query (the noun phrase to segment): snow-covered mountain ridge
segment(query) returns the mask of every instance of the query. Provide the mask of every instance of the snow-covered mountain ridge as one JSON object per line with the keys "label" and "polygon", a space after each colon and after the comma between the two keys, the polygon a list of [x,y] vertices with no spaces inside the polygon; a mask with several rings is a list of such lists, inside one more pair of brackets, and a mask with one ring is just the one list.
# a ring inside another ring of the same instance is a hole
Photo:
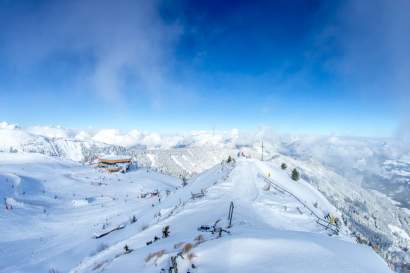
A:
{"label": "snow-covered mountain ridge", "polygon": [[[181,135],[165,136],[149,133],[137,134],[135,130],[123,135],[117,130],[108,130],[111,134],[87,131],[48,127],[23,128],[13,125],[2,123],[0,131],[0,150],[7,152],[35,152],[81,162],[90,162],[101,154],[130,154],[138,165],[178,177],[195,177],[219,163],[230,155],[235,158],[239,152],[251,158],[261,158],[261,139],[264,139],[264,160],[278,166],[284,162],[291,168],[297,168],[306,182],[323,194],[342,214],[346,223],[358,239],[373,246],[397,271],[409,272],[410,256],[408,249],[410,245],[409,235],[410,231],[409,204],[410,179],[409,170],[410,162],[408,150],[400,141],[389,139],[374,139],[330,136],[324,137],[290,136],[274,134],[268,131],[262,131],[254,135],[240,133],[236,130],[225,132],[210,133],[205,131]],[[97,135],[101,136],[106,134],[111,136],[103,140],[112,144],[97,141],[93,138]],[[156,145],[148,144],[146,136],[154,136],[157,140]]]}
{"label": "snow-covered mountain ridge", "polygon": [[[296,182],[290,179],[289,174],[274,162],[263,162],[253,159],[240,159],[235,163],[221,163],[189,180],[185,187],[181,186],[181,180],[145,169],[134,170],[126,174],[108,174],[77,163],[32,153],[0,153],[0,193],[11,207],[0,214],[0,230],[3,235],[0,240],[0,272],[131,272],[168,272],[171,266],[178,267],[178,272],[321,272],[355,272],[359,273],[390,272],[386,264],[370,247],[355,243],[347,226],[342,225],[340,235],[335,235],[317,223],[315,218],[300,202],[304,203],[318,215],[334,214],[341,217],[340,213],[322,194],[303,179]],[[263,176],[267,177],[292,195],[268,186]],[[231,227],[227,218],[231,201],[234,205]]]}

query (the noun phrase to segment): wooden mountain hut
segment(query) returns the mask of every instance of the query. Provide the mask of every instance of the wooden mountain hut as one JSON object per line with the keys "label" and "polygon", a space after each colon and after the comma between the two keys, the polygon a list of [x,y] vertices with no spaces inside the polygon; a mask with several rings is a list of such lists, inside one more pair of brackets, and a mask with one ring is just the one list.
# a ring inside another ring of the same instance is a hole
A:
{"label": "wooden mountain hut", "polygon": [[98,160],[97,167],[105,170],[108,172],[127,172],[129,169],[132,163],[131,158],[127,157],[115,157],[109,156],[111,157],[104,157],[98,158]]}

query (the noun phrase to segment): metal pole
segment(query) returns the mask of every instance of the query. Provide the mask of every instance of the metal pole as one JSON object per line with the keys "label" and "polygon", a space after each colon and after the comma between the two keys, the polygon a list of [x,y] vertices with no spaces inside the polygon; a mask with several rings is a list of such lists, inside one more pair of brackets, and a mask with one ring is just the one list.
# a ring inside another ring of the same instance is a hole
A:
{"label": "metal pole", "polygon": [[233,202],[231,201],[228,215],[229,223],[228,227],[229,229],[232,225],[233,212],[234,206]]}

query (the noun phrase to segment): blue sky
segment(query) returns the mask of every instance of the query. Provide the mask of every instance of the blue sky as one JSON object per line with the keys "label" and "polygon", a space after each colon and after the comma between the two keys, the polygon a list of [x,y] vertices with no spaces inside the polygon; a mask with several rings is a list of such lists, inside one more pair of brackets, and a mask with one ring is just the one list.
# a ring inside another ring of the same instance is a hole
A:
{"label": "blue sky", "polygon": [[404,11],[410,8],[409,2],[380,0],[370,1],[174,1],[99,1],[95,0],[51,1],[0,1],[0,119],[27,126],[41,124],[75,127],[120,128],[126,130],[134,128],[164,132],[170,132],[200,129],[220,129],[237,128],[247,130],[265,126],[284,132],[377,136],[391,136],[406,119],[409,107],[410,21]]}

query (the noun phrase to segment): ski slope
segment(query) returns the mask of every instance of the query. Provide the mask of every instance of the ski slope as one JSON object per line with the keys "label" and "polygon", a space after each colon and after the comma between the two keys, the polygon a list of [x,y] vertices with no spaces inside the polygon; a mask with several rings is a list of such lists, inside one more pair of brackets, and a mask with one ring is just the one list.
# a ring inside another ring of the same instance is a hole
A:
{"label": "ski slope", "polygon": [[[282,170],[274,164],[251,159],[240,159],[235,163],[221,163],[188,181],[188,185],[182,188],[180,180],[144,169],[134,170],[126,174],[107,174],[81,164],[37,154],[11,153],[0,153],[0,196],[12,209],[0,209],[0,272],[147,272],[168,272],[172,256],[182,253],[176,260],[180,272],[369,272],[391,272],[384,261],[369,247],[354,243],[346,227],[342,227],[339,235],[335,235],[316,223],[315,217],[292,196],[268,187],[262,176],[266,176],[301,200],[319,216],[330,212],[338,216],[338,211],[317,191],[309,184],[302,180],[296,182],[290,179],[288,172]],[[218,220],[217,226],[227,230],[220,235],[198,230],[200,226],[207,225],[212,226]],[[226,229],[228,210],[231,200],[234,205],[232,228]],[[162,228],[169,225],[170,237],[162,238]],[[123,248],[128,245],[128,252]]]}

